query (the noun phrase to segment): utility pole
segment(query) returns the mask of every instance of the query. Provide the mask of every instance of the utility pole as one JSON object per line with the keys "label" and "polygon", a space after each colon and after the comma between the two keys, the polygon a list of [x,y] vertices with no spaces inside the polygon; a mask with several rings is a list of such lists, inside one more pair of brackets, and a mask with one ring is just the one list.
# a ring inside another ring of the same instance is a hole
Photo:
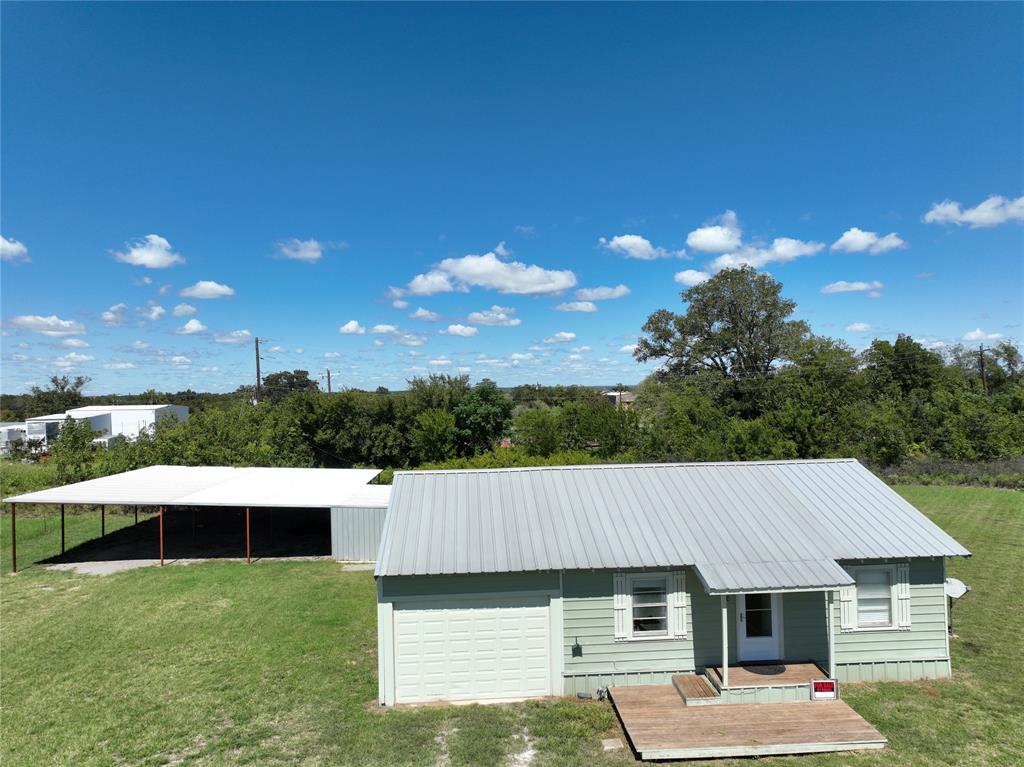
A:
{"label": "utility pole", "polygon": [[986,370],[985,369],[984,347],[983,343],[979,345],[979,363],[980,373],[984,394],[988,394]]}
{"label": "utility pole", "polygon": [[261,390],[261,379],[260,358],[259,345],[260,339],[255,336],[255,353],[256,377],[254,399],[254,403],[258,403],[260,398]]}
{"label": "utility pole", "polygon": [[327,386],[327,394],[332,394],[331,371],[328,367],[326,370],[326,375],[321,374],[319,377],[322,378],[326,378]]}

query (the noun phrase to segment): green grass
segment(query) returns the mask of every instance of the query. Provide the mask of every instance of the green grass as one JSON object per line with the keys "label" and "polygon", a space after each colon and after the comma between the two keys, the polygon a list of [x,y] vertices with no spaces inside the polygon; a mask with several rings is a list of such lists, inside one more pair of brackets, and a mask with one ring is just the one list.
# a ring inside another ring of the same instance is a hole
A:
{"label": "green grass", "polygon": [[[620,731],[607,704],[566,701],[497,706],[435,707],[381,711],[377,708],[374,585],[368,572],[344,573],[332,562],[219,563],[138,570],[102,577],[56,573],[38,567],[0,578],[0,723],[0,761],[6,767],[48,765],[292,765],[498,765],[523,748],[526,732],[536,752],[533,765],[633,765],[630,751],[603,753],[599,741]],[[811,765],[1012,765],[1024,762],[1024,666],[1020,658],[1024,620],[1024,495],[1007,491],[948,487],[906,487],[899,490],[975,553],[971,560],[951,562],[949,571],[974,587],[955,609],[959,638],[953,642],[954,680],[911,684],[846,685],[844,698],[890,739],[887,751],[761,760],[757,763]],[[32,534],[38,518],[18,524],[23,563],[48,554],[48,537]],[[95,515],[81,515],[82,536],[99,529]],[[7,561],[7,519],[0,527],[0,543]]]}

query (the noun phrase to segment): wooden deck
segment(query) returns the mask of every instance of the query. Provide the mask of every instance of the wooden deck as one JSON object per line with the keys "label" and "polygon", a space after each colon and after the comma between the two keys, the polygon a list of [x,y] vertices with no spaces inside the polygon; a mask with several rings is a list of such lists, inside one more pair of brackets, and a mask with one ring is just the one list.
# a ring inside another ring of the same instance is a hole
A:
{"label": "wooden deck", "polygon": [[[828,673],[812,662],[805,663],[729,665],[729,688],[804,684],[828,678]],[[724,687],[722,679],[722,670],[719,666],[707,669],[719,687]]]}
{"label": "wooden deck", "polygon": [[734,757],[824,752],[884,748],[887,739],[842,701],[810,701],[703,706],[687,706],[673,685],[640,685],[609,688],[609,694],[628,740],[641,759],[676,759]]}
{"label": "wooden deck", "polygon": [[673,685],[687,705],[718,704],[721,699],[719,691],[713,686],[706,676],[693,674],[679,674],[672,677]]}

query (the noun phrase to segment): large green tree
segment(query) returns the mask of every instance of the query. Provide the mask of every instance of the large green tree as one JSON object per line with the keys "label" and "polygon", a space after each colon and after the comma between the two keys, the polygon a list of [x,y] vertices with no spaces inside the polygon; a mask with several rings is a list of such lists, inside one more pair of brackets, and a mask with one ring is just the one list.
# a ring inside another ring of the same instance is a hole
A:
{"label": "large green tree", "polygon": [[92,380],[86,376],[78,376],[72,377],[67,375],[59,376],[55,375],[50,377],[48,386],[44,388],[36,386],[31,387],[32,402],[26,413],[26,417],[63,413],[72,408],[80,406],[84,403],[83,388]]}

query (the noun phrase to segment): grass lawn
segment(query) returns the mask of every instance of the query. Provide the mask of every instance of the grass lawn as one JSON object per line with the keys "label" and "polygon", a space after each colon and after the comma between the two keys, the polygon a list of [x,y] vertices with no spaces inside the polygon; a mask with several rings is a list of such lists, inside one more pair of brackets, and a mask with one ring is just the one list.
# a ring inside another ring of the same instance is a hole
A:
{"label": "grass lawn", "polygon": [[[0,578],[0,761],[5,767],[49,765],[278,765],[484,765],[505,763],[530,742],[534,765],[619,765],[635,763],[629,750],[602,753],[599,739],[620,734],[615,718],[607,704],[570,701],[494,706],[430,707],[382,712],[375,706],[376,670],[374,584],[369,572],[346,572],[327,562],[220,563],[136,570],[103,577],[74,575],[33,568]],[[813,765],[1012,765],[1024,763],[1024,667],[1020,654],[1024,632],[1024,494],[998,490],[909,486],[899,490],[975,553],[971,560],[950,562],[950,571],[975,589],[955,609],[958,639],[953,642],[953,681],[844,686],[844,698],[891,740],[887,751],[762,760],[758,763]],[[43,535],[39,518],[19,519],[19,565],[56,553],[55,518]],[[96,514],[73,518],[77,536],[97,534]],[[9,519],[0,526],[6,574]]]}

